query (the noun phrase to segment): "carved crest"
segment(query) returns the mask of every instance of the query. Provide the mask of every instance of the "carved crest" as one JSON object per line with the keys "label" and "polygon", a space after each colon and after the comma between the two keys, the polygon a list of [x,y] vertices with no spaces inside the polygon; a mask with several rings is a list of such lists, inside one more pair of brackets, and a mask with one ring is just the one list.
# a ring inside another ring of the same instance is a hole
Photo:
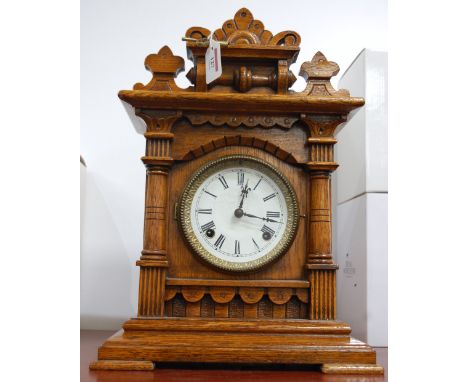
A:
{"label": "carved crest", "polygon": [[180,72],[185,69],[184,59],[179,56],[174,56],[172,50],[167,46],[163,46],[157,54],[151,54],[146,57],[145,64],[146,69],[152,73],[153,77],[147,85],[143,85],[142,83],[136,83],[133,88],[136,90],[157,90],[176,91],[181,89],[176,84],[174,80]]}
{"label": "carved crest", "polygon": [[[234,19],[225,21],[223,26],[213,32],[214,38],[219,41],[227,41],[229,45],[252,45],[275,46],[299,46],[301,39],[299,33],[292,31],[283,31],[273,36],[272,32],[266,30],[263,23],[259,20],[254,19],[252,13],[246,8],[242,8],[235,14]],[[192,27],[187,30],[185,37],[199,39],[208,37],[212,33],[208,29],[200,27]]]}
{"label": "carved crest", "polygon": [[316,96],[323,96],[350,97],[349,91],[342,89],[337,91],[332,86],[330,82],[331,77],[335,76],[340,70],[339,66],[334,62],[328,61],[324,55],[319,51],[314,56],[311,61],[304,62],[301,66],[299,75],[304,78],[307,82],[305,90],[298,94]]}

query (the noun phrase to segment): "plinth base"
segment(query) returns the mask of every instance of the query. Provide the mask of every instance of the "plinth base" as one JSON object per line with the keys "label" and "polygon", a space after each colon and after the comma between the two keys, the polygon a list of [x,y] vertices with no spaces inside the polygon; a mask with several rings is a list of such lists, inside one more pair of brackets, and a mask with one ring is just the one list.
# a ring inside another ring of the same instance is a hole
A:
{"label": "plinth base", "polygon": [[323,373],[358,374],[382,374],[384,369],[376,364],[376,353],[370,346],[349,336],[351,329],[347,324],[338,321],[282,320],[248,320],[189,318],[156,318],[152,319],[133,319],[126,322],[121,330],[108,339],[98,350],[98,360],[90,365],[90,369],[127,370],[152,370],[156,362],[187,362],[261,364],[306,364],[321,365]]}

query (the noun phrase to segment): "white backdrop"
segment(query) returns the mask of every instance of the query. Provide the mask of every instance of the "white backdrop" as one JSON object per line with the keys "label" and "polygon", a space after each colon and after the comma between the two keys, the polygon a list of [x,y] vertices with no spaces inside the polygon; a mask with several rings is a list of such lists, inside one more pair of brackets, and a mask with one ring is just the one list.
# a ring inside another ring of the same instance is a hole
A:
{"label": "white backdrop", "polygon": [[[297,31],[302,37],[301,52],[292,69],[296,77],[301,63],[312,58],[316,51],[321,50],[327,58],[340,64],[341,72],[333,82],[335,86],[339,77],[363,48],[386,50],[387,2],[374,0],[348,1],[344,0],[314,1],[235,1],[217,2],[202,0],[196,1],[159,2],[154,0],[81,0],[81,153],[88,166],[82,184],[81,281],[81,324],[83,329],[117,329],[121,323],[137,311],[138,270],[135,264],[142,248],[143,213],[145,170],[139,159],[144,153],[144,138],[135,132],[117,96],[119,89],[131,89],[135,82],[147,83],[151,76],[144,68],[143,61],[148,54],[155,53],[164,45],[168,45],[176,55],[186,58],[185,45],[180,39],[188,28],[195,25],[213,30],[221,26],[225,20],[232,18],[238,9],[245,6],[274,33],[289,29]],[[193,64],[186,60],[186,72],[178,76],[177,83],[185,88],[189,84],[185,74]],[[301,90],[305,83],[300,77],[292,89]]]}

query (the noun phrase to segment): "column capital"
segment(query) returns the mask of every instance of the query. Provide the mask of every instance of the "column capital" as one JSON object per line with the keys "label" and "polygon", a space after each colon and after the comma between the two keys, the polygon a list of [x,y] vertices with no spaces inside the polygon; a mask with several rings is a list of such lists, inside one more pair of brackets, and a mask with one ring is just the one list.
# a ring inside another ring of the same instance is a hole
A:
{"label": "column capital", "polygon": [[174,161],[172,157],[168,157],[148,156],[143,156],[141,159],[149,171],[154,170],[152,171],[156,171],[158,170],[167,174],[168,170],[173,166]]}
{"label": "column capital", "polygon": [[312,175],[318,173],[316,172],[322,173],[327,172],[325,173],[329,174],[334,171],[339,167],[339,164],[335,162],[330,162],[310,161],[312,162],[308,162],[303,165],[306,170],[312,173],[310,174]]}

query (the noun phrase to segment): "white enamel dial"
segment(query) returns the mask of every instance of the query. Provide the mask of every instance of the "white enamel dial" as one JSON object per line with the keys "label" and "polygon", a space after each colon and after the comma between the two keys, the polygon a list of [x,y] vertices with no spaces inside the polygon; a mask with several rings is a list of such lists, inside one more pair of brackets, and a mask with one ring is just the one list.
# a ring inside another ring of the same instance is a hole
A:
{"label": "white enamel dial", "polygon": [[297,208],[290,208],[296,206],[294,192],[287,181],[269,165],[249,157],[229,157],[207,167],[194,177],[197,181],[191,183],[185,193],[186,197],[183,207],[183,221],[188,229],[184,229],[192,246],[207,260],[213,264],[229,270],[247,270],[254,269],[280,255],[290,243],[296,227],[297,219]]}

